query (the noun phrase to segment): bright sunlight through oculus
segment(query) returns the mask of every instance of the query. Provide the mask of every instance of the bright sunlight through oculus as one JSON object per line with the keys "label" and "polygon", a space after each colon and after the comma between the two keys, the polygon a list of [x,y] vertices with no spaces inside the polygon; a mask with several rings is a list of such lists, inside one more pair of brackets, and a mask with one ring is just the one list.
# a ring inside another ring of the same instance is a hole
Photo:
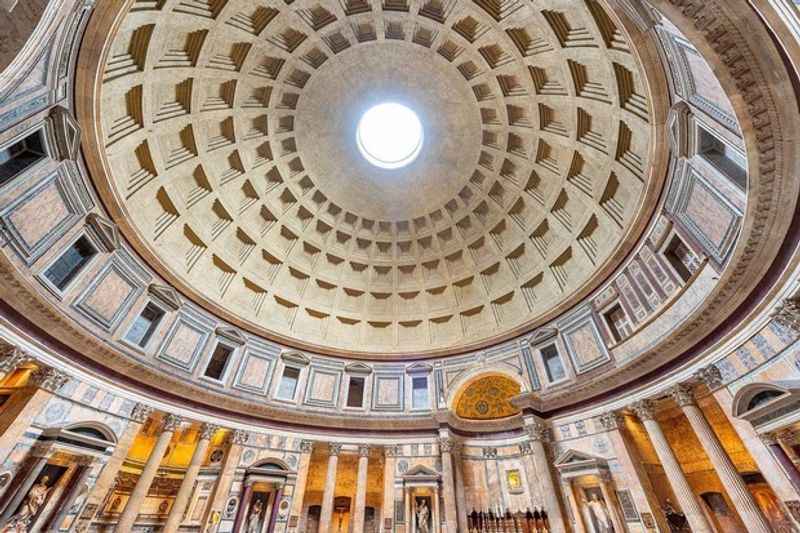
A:
{"label": "bright sunlight through oculus", "polygon": [[362,116],[357,127],[356,138],[359,150],[370,163],[383,169],[396,169],[406,166],[416,159],[422,147],[423,139],[423,131],[422,126],[416,114],[408,107],[395,103],[382,103],[371,108]]}

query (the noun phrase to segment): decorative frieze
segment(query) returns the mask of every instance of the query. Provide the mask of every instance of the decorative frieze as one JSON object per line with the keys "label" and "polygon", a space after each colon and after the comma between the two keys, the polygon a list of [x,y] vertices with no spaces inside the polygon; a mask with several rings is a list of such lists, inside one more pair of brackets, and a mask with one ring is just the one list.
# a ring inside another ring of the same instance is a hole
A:
{"label": "decorative frieze", "polygon": [[771,315],[774,320],[780,324],[796,333],[800,333],[800,298],[787,298],[782,301]]}

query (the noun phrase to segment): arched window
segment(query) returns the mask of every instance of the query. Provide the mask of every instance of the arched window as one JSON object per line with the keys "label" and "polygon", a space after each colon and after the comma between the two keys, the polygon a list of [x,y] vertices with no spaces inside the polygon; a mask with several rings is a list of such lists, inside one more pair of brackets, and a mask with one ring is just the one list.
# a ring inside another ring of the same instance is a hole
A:
{"label": "arched window", "polygon": [[783,395],[784,393],[780,391],[774,390],[764,390],[755,394],[750,400],[747,406],[747,412],[767,403],[772,400]]}
{"label": "arched window", "polygon": [[104,441],[113,443],[115,440],[113,436],[110,432],[111,431],[91,426],[76,425],[74,426],[65,428],[65,430],[71,433],[85,436]]}

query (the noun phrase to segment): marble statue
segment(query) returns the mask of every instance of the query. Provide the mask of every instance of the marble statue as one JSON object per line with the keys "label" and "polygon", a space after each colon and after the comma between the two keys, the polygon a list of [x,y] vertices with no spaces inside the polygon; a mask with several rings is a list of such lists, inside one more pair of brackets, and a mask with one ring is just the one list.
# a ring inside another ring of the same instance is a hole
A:
{"label": "marble statue", "polygon": [[417,525],[417,529],[418,533],[429,533],[430,530],[429,525],[429,519],[430,511],[427,505],[426,500],[422,499],[423,500],[419,500],[416,511]]}
{"label": "marble statue", "polygon": [[50,480],[49,476],[45,475],[40,481],[32,486],[27,495],[22,506],[16,514],[12,516],[6,526],[2,529],[2,533],[19,533],[28,532],[31,524],[36,517],[39,511],[45,502],[50,491],[48,484]]}

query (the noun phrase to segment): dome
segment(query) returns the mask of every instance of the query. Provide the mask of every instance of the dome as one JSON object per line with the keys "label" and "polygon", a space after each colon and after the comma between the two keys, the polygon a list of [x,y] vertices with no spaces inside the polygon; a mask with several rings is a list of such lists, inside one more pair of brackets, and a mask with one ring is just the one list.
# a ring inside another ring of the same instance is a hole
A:
{"label": "dome", "polygon": [[[228,3],[222,9],[187,6],[162,11],[140,1],[114,13],[115,21],[96,63],[93,145],[83,145],[92,164],[95,184],[127,239],[149,264],[198,305],[249,331],[306,349],[371,357],[458,353],[527,332],[571,308],[601,284],[632,248],[649,221],[665,179],[664,146],[657,129],[665,113],[653,99],[650,80],[622,22],[599,2],[552,2],[552,6],[430,1],[412,10],[404,1],[374,9],[362,2],[338,4]],[[363,156],[356,129],[370,108],[387,103],[405,106],[418,115],[425,142],[413,143],[413,160],[398,168],[382,168]]]}

